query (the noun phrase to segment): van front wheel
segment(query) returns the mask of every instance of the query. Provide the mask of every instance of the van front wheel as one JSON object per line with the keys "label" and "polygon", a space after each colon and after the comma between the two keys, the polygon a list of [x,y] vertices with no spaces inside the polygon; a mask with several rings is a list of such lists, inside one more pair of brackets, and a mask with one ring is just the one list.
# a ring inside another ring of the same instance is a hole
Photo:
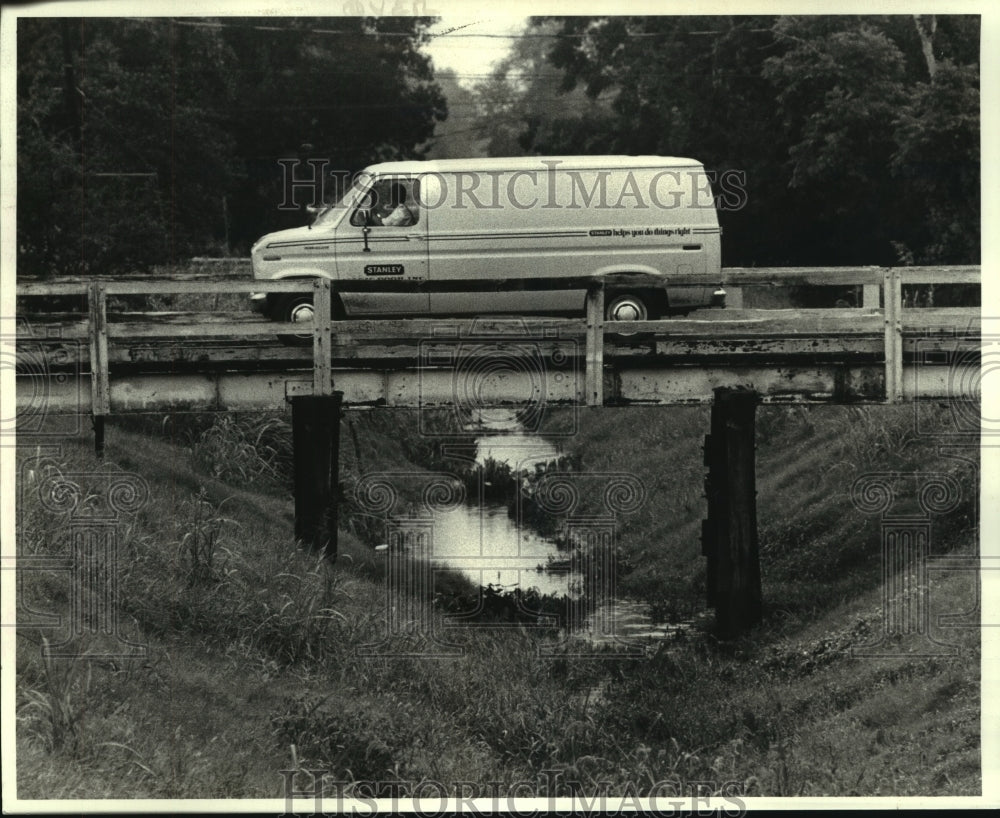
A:
{"label": "van front wheel", "polygon": [[289,294],[279,300],[273,313],[274,320],[286,323],[312,323],[314,316],[314,309],[311,295]]}
{"label": "van front wheel", "polygon": [[[274,307],[270,314],[273,321],[284,323],[299,324],[304,332],[291,335],[281,334],[277,337],[285,345],[302,345],[310,342],[312,338],[312,325],[315,313],[312,294],[286,294],[276,302]],[[335,296],[332,304],[331,315],[335,321],[344,318],[344,308],[338,297]]]}
{"label": "van front wheel", "polygon": [[641,321],[655,318],[644,299],[640,296],[633,294],[622,294],[612,298],[606,306],[605,315],[605,321]]}

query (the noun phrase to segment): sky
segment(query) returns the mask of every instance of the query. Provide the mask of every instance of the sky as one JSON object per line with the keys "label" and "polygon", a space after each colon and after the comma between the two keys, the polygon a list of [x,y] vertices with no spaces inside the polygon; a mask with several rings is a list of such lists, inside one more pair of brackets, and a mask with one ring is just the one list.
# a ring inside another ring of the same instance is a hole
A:
{"label": "sky", "polygon": [[425,51],[431,55],[436,70],[451,69],[455,71],[461,83],[470,86],[490,73],[494,64],[505,57],[512,45],[514,37],[524,31],[529,17],[513,13],[508,15],[484,14],[476,16],[453,14],[443,11],[439,22],[428,31],[435,37],[425,46]]}

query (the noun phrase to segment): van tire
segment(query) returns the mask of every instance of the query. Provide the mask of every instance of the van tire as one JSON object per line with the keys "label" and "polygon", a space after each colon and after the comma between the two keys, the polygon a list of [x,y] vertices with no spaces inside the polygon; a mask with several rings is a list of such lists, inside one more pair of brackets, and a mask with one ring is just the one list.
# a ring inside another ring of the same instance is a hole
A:
{"label": "van tire", "polygon": [[272,318],[283,323],[294,323],[311,320],[312,310],[312,295],[289,293],[278,299],[272,312]]}
{"label": "van tire", "polygon": [[[297,293],[287,293],[277,299],[270,315],[273,320],[284,323],[295,323],[302,322],[311,323],[311,318],[305,318],[306,314],[312,315],[313,298],[311,294]],[[285,345],[301,345],[312,340],[312,331],[306,333],[282,334],[277,337]],[[331,311],[333,320],[339,320],[344,318],[344,307],[338,296],[333,296]]]}
{"label": "van tire", "polygon": [[610,297],[605,307],[605,320],[609,321],[632,320],[655,320],[658,316],[658,312],[653,306],[653,301],[647,295],[635,293],[621,293]]}

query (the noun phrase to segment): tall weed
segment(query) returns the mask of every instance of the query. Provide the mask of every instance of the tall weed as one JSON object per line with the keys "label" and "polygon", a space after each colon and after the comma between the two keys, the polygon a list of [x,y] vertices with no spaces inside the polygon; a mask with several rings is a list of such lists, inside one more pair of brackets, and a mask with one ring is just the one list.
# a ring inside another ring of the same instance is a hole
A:
{"label": "tall weed", "polygon": [[178,545],[179,561],[188,585],[206,584],[217,580],[217,554],[229,530],[238,528],[239,524],[233,519],[221,516],[221,503],[217,506],[207,499],[207,493],[203,490],[196,495],[182,502],[180,509],[181,513],[175,521],[179,536]]}
{"label": "tall weed", "polygon": [[284,486],[288,483],[292,452],[290,423],[282,417],[269,414],[255,414],[243,416],[228,413],[215,416],[212,424],[199,435],[192,446],[192,460],[197,469],[213,477],[242,486]]}
{"label": "tall weed", "polygon": [[82,749],[84,719],[88,709],[88,700],[92,679],[91,665],[85,656],[59,657],[50,655],[48,639],[42,636],[42,688],[27,688],[21,691],[23,698],[23,711],[40,716],[43,723],[47,725],[46,738],[53,753],[65,752],[76,754]]}

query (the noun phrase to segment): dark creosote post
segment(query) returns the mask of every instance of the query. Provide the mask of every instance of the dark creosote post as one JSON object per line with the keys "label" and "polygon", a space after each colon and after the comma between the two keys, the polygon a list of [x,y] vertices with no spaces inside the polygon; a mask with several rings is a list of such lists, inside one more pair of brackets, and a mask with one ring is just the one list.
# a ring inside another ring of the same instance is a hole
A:
{"label": "dark creosote post", "polygon": [[707,559],[707,602],[715,608],[717,631],[722,638],[732,638],[747,631],[761,620],[762,602],[756,507],[755,470],[755,410],[759,400],[757,394],[751,391],[715,388],[711,414],[711,431],[705,442],[705,463],[709,469],[706,484],[708,519],[703,522],[702,540],[703,552]]}
{"label": "dark creosote post", "polygon": [[95,455],[98,460],[103,460],[105,451],[105,415],[92,415],[92,423],[94,435]]}
{"label": "dark creosote post", "polygon": [[99,460],[103,459],[105,446],[105,418],[110,412],[110,399],[106,299],[107,301],[106,284],[102,281],[96,280],[91,282],[88,291],[89,333],[91,383],[91,410],[94,434],[95,454]]}
{"label": "dark creosote post", "polygon": [[295,536],[298,541],[308,546],[315,552],[322,551],[330,561],[336,558],[338,545],[337,534],[337,504],[334,496],[339,472],[339,431],[343,392],[335,392],[331,395],[291,397],[292,408],[295,518]]}

